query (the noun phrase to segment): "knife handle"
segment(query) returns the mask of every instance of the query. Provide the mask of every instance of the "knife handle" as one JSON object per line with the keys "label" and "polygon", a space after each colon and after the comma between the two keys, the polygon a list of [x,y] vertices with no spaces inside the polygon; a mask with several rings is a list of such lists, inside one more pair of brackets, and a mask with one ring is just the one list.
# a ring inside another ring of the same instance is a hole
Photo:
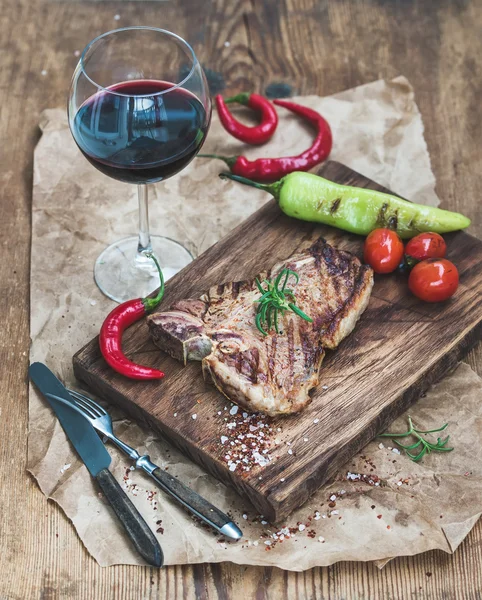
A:
{"label": "knife handle", "polygon": [[242,538],[242,532],[236,525],[231,518],[193,490],[163,470],[151,463],[156,468],[151,471],[147,471],[161,488],[196,516],[222,534],[236,540]]}
{"label": "knife handle", "polygon": [[163,553],[158,541],[145,521],[134,505],[120,486],[117,481],[109,470],[106,467],[97,474],[96,479],[105,496],[109,502],[139,554],[151,565],[161,567],[163,563]]}

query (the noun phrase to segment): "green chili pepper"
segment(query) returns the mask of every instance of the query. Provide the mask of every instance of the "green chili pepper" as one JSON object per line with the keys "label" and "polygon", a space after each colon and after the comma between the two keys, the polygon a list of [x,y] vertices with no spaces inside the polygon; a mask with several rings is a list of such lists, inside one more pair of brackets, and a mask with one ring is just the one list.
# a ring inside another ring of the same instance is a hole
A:
{"label": "green chili pepper", "polygon": [[366,235],[376,228],[388,228],[396,231],[401,238],[408,239],[422,232],[435,232],[440,234],[467,228],[470,224],[470,220],[461,214],[429,206],[412,203],[392,195],[364,188],[351,187],[335,183],[313,174],[302,172],[293,172],[271,184],[261,184],[231,173],[222,173],[220,177],[231,179],[269,192],[276,198],[282,211],[289,216],[306,221],[322,223],[361,235]]}

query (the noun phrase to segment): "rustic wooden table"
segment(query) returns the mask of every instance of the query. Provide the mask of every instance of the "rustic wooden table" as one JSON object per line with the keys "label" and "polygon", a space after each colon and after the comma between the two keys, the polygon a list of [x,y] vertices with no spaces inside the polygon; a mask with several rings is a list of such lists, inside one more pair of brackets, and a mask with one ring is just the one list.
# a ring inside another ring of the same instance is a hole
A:
{"label": "rustic wooden table", "polygon": [[[200,598],[222,599],[421,598],[477,599],[482,597],[482,521],[477,524],[452,557],[439,551],[393,561],[381,571],[371,564],[345,563],[295,574],[272,568],[243,567],[230,564],[171,567],[161,571],[124,566],[101,569],[84,549],[74,530],[58,507],[48,502],[25,471],[27,420],[27,371],[29,342],[29,253],[33,149],[39,137],[38,116],[45,107],[65,106],[71,74],[77,61],[75,52],[101,32],[124,25],[147,24],[174,30],[193,44],[199,58],[226,92],[249,90],[264,91],[269,84],[288,84],[294,93],[326,95],[379,78],[405,74],[414,86],[426,129],[426,137],[443,206],[469,214],[474,223],[471,232],[482,237],[482,210],[479,198],[482,187],[482,61],[482,3],[478,0],[399,1],[363,0],[181,0],[152,2],[3,0],[0,15],[0,157],[2,258],[0,264],[2,334],[0,341],[0,600],[53,599],[111,600]],[[467,360],[482,375],[482,344]]]}

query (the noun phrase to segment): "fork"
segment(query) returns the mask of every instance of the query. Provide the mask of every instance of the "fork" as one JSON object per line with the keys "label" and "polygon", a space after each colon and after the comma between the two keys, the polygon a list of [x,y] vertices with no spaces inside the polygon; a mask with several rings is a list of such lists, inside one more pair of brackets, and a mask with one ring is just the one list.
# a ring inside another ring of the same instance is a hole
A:
{"label": "fork", "polygon": [[231,518],[193,490],[169,474],[151,461],[149,455],[140,455],[138,451],[122,441],[114,434],[111,417],[103,407],[87,396],[75,390],[67,389],[73,399],[73,404],[59,397],[57,399],[69,405],[87,419],[98,433],[110,440],[133,460],[136,468],[144,470],[156,483],[160,488],[174,499],[190,512],[223,535],[232,539],[237,540],[242,537],[242,532],[232,520]]}

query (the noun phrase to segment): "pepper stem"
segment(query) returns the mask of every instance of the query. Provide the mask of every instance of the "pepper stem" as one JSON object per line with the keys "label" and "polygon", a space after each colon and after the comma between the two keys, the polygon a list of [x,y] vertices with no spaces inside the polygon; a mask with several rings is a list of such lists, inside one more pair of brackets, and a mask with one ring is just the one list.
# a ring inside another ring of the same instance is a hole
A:
{"label": "pepper stem", "polygon": [[157,295],[153,298],[147,297],[142,299],[146,313],[149,313],[157,307],[161,301],[164,295],[165,289],[165,285],[162,270],[156,257],[151,253],[145,253],[144,255],[149,258],[153,260],[158,270],[160,279],[160,286]]}
{"label": "pepper stem", "polygon": [[238,103],[243,105],[247,105],[249,101],[250,97],[250,93],[245,92],[226,99],[224,101],[226,104],[231,103]]}
{"label": "pepper stem", "polygon": [[269,184],[262,184],[238,175],[233,174],[231,173],[223,172],[218,176],[222,179],[230,179],[249,186],[266,191],[275,197],[275,199],[279,200],[280,193],[283,183],[282,179],[273,183]]}
{"label": "pepper stem", "polygon": [[198,154],[197,157],[206,158],[212,158],[224,161],[227,165],[231,169],[239,157],[238,156],[228,157],[221,156],[216,154]]}

